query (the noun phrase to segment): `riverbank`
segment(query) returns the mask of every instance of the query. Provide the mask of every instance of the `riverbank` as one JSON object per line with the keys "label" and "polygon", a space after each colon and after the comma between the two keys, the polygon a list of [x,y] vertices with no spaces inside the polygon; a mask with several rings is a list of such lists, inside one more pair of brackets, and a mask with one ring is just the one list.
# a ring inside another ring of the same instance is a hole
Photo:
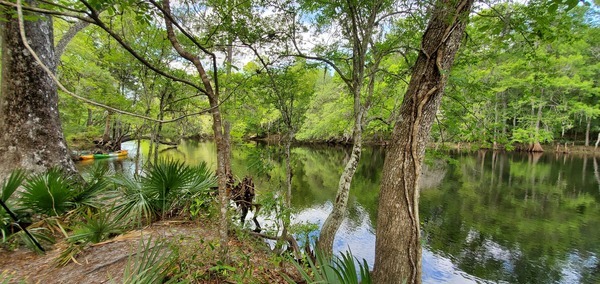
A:
{"label": "riverbank", "polygon": [[[541,145],[545,153],[568,154],[583,155],[600,156],[600,147],[591,146],[575,145],[573,143],[563,144],[553,143],[555,144],[549,144]],[[518,151],[519,147],[515,147],[515,150],[509,151],[502,147],[497,149],[494,149],[474,143],[467,143],[445,142],[443,143],[431,143],[428,145],[428,149],[441,150],[468,151],[488,150],[512,152],[513,151]],[[329,146],[352,147],[352,141],[343,139],[330,139],[328,140],[310,140],[294,141],[292,145],[309,146]],[[272,136],[260,137],[253,137],[246,140],[273,145],[274,144],[281,144],[286,143],[280,135],[270,135]],[[384,147],[388,145],[389,141],[381,139],[366,139],[362,144],[366,146],[375,146]]]}
{"label": "riverbank", "polygon": [[168,278],[189,283],[287,283],[282,275],[288,275],[295,279],[299,278],[293,265],[282,257],[272,254],[269,248],[263,240],[239,230],[230,231],[228,258],[230,263],[220,262],[216,221],[209,218],[203,218],[196,220],[169,220],[157,222],[140,230],[131,231],[104,242],[89,246],[64,267],[58,267],[55,262],[65,248],[65,242],[61,241],[47,249],[47,254],[40,255],[22,247],[12,251],[0,248],[0,283],[125,283],[127,275],[133,272],[126,268],[133,266],[158,247],[163,247],[172,264],[167,274]]}
{"label": "riverbank", "polygon": [[[600,147],[588,146],[577,145],[569,144],[565,146],[564,144],[547,144],[542,146],[544,151],[539,153],[567,154],[582,155],[595,156],[600,157]],[[462,151],[471,152],[480,150],[484,150],[510,152],[526,152],[524,151],[516,150],[508,151],[504,149],[492,149],[469,143],[432,143],[429,145],[429,149],[441,150],[445,150]]]}

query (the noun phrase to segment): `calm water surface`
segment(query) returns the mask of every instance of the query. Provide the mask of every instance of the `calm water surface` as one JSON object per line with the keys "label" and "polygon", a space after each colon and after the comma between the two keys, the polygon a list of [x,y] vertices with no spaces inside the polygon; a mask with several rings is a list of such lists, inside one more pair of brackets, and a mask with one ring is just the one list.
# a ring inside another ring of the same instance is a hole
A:
{"label": "calm water surface", "polygon": [[[526,154],[481,152],[451,154],[451,159],[429,158],[422,178],[420,209],[423,237],[423,283],[600,283],[600,158],[546,154],[533,156]],[[292,200],[293,224],[310,222],[321,226],[331,210],[343,164],[350,152],[342,148],[297,147],[292,150],[293,184]],[[337,234],[334,246],[335,251],[346,251],[349,247],[357,258],[365,258],[372,267],[374,259],[375,233],[379,184],[384,157],[381,149],[366,149],[352,184],[348,215]],[[237,176],[253,175],[257,184],[258,202],[271,202],[283,194],[285,186],[285,164],[282,150],[275,147],[251,145],[238,145],[233,148],[233,171]],[[215,147],[210,143],[185,142],[176,149],[162,152],[161,156],[184,160],[191,165],[204,161],[216,167]],[[136,143],[128,142],[122,147],[131,151],[127,160],[103,160],[118,170],[133,172]],[[264,223],[274,225],[273,216],[260,216]],[[142,144],[142,152],[147,151],[147,146]]]}

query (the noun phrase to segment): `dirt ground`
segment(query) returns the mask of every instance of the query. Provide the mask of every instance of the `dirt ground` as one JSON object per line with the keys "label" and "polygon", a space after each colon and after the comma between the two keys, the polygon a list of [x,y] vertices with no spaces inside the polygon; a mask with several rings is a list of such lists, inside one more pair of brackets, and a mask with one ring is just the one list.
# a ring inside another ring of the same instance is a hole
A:
{"label": "dirt ground", "polygon": [[136,254],[140,247],[140,240],[167,240],[169,244],[175,245],[178,257],[176,268],[178,278],[194,283],[286,283],[281,274],[295,274],[293,266],[288,263],[276,261],[262,240],[247,236],[242,240],[235,236],[230,237],[228,255],[231,260],[226,269],[216,273],[213,268],[221,264],[213,244],[218,244],[217,228],[201,222],[165,221],[155,223],[141,230],[133,231],[110,240],[89,247],[76,257],[76,262],[71,262],[63,267],[57,267],[55,260],[61,251],[61,244],[57,244],[43,256],[24,248],[12,251],[0,248],[0,283],[121,283],[125,266],[132,262],[131,254]]}

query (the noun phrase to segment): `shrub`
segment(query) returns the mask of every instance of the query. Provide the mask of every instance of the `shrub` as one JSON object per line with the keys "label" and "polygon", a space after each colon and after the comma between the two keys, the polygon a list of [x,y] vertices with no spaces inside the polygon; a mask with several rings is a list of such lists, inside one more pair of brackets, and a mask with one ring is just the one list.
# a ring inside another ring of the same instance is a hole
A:
{"label": "shrub", "polygon": [[150,222],[159,217],[164,217],[165,214],[189,205],[194,199],[206,193],[212,187],[216,186],[216,178],[212,172],[205,163],[192,167],[186,165],[181,162],[169,160],[161,160],[152,165],[148,168],[141,177],[127,177],[122,175],[111,180],[122,190],[123,196],[115,209],[118,211],[117,219],[127,218],[133,220],[140,221],[144,220]]}

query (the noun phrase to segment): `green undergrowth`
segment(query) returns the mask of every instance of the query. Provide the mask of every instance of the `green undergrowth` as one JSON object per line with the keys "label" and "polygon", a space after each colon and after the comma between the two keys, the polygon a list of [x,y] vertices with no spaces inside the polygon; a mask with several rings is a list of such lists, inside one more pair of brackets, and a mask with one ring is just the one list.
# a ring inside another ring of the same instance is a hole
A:
{"label": "green undergrowth", "polygon": [[[43,173],[29,173],[16,169],[2,185],[0,196],[19,221],[15,221],[4,209],[0,210],[0,245],[9,250],[23,246],[43,254],[36,242],[47,250],[59,248],[60,252],[52,261],[58,267],[66,266],[87,253],[94,244],[109,243],[114,238],[136,231],[155,230],[147,238],[141,237],[136,251],[122,253],[129,256],[123,271],[112,273],[110,280],[114,283],[269,283],[285,283],[292,281],[319,283],[319,277],[308,281],[307,275],[316,276],[316,271],[337,272],[342,282],[334,283],[354,283],[351,276],[362,275],[357,279],[367,279],[368,271],[365,263],[353,267],[354,259],[349,254],[332,261],[333,265],[317,264],[320,270],[310,265],[300,265],[287,254],[274,253],[261,237],[254,235],[238,224],[232,208],[228,248],[221,248],[217,232],[219,207],[211,188],[216,186],[216,178],[205,163],[192,167],[176,161],[161,160],[135,177],[116,175],[103,166],[93,166],[79,177],[69,175],[57,169],[51,169]],[[12,281],[19,278],[11,274],[3,274],[0,281]],[[168,229],[180,233],[167,234]],[[32,237],[26,234],[24,227]]]}

